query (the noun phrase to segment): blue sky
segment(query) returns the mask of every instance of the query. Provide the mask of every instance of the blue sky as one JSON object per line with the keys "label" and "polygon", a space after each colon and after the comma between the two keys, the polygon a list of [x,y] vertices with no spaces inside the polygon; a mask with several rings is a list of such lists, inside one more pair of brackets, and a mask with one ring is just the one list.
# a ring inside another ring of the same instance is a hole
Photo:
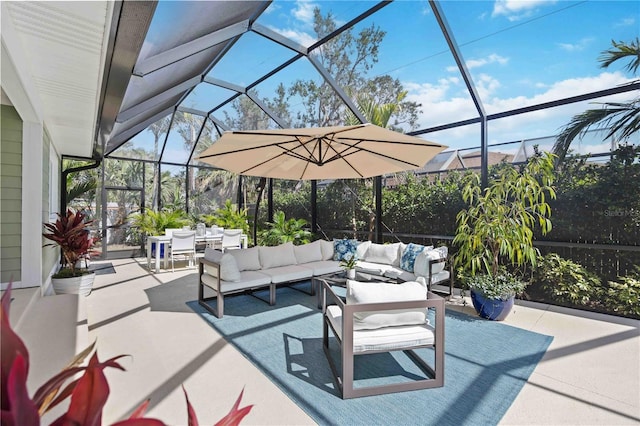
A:
{"label": "blue sky", "polygon": [[[611,40],[630,41],[640,36],[640,1],[570,1],[536,0],[458,1],[444,0],[441,6],[488,114],[609,88],[627,82],[633,78],[619,63],[605,70],[600,68],[597,59],[601,52],[611,46]],[[475,117],[477,113],[427,1],[396,1],[356,26],[356,30],[374,24],[387,32],[379,53],[379,61],[370,72],[370,76],[388,74],[400,80],[409,92],[408,98],[422,104],[420,129]],[[305,46],[315,42],[312,24],[313,9],[318,6],[324,14],[330,11],[341,25],[376,3],[367,1],[275,1],[257,21]],[[553,135],[575,114],[596,104],[581,103],[489,122],[489,137],[491,144]],[[214,70],[214,76],[242,85],[248,84],[260,73],[272,69],[294,54],[285,49],[262,42],[259,49],[248,50],[249,43],[239,43],[233,48],[226,61]],[[479,144],[477,125],[431,135],[427,137],[455,149]],[[300,61],[292,70],[278,74],[258,87],[261,96],[273,96],[269,93],[278,82],[288,83],[311,72],[311,78],[320,79],[311,66]],[[198,90],[188,100],[194,106],[213,97],[210,90]],[[607,101],[631,99],[630,93],[608,98]]]}

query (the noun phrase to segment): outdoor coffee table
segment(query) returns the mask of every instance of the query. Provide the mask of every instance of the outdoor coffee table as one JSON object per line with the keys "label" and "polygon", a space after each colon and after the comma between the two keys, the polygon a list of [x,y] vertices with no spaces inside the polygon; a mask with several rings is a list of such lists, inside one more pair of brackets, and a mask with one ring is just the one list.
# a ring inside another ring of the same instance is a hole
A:
{"label": "outdoor coffee table", "polygon": [[[317,307],[320,309],[323,305],[322,281],[326,282],[330,286],[335,287],[346,288],[348,278],[345,271],[340,271],[340,272],[323,275],[312,278],[312,292],[315,292],[317,296]],[[397,284],[403,280],[395,278],[391,278],[357,271],[354,280],[362,282],[380,282]]]}

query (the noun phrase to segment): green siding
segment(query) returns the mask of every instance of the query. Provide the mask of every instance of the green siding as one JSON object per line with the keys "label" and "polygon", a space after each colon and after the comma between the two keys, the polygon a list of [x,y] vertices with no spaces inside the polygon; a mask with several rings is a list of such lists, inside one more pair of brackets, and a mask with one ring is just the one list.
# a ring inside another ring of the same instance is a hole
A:
{"label": "green siding", "polygon": [[1,105],[0,114],[0,224],[0,282],[21,281],[21,225],[22,197],[21,190],[22,168],[22,120],[13,106]]}

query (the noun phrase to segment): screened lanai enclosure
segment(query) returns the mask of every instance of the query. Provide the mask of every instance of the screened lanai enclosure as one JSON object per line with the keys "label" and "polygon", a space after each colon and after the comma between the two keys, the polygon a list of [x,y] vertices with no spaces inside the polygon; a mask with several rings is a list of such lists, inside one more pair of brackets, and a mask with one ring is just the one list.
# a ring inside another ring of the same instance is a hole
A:
{"label": "screened lanai enclosure", "polygon": [[[559,254],[564,269],[578,268],[586,281],[595,276],[601,284],[636,276],[640,258],[640,158],[638,52],[640,3],[627,1],[516,2],[500,1],[269,1],[119,2],[111,30],[111,52],[93,159],[66,158],[62,182],[66,185],[64,205],[85,209],[95,217],[105,257],[136,256],[144,249],[144,236],[130,220],[136,212],[167,210],[180,212],[194,226],[225,206],[227,200],[247,213],[248,225],[262,231],[280,210],[289,218],[304,219],[316,238],[351,237],[383,242],[447,243],[453,256],[457,213],[465,207],[460,191],[465,173],[480,173],[484,185],[491,181],[494,167],[517,167],[543,150],[556,153],[556,199],[551,201],[553,230],[535,242],[542,255]],[[197,157],[226,131],[335,126],[369,122],[450,147],[414,171],[356,180],[289,181],[237,175],[210,166]],[[587,296],[568,290],[556,303],[574,305]],[[592,119],[567,139],[567,128],[588,116]],[[633,54],[606,62],[626,47]],[[601,287],[598,298],[609,298],[612,287]]]}

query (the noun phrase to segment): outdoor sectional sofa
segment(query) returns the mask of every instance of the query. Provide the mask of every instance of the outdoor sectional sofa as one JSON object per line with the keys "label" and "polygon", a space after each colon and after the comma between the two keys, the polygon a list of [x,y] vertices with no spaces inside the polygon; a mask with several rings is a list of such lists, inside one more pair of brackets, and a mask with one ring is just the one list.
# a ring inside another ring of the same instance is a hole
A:
{"label": "outdoor sectional sofa", "polygon": [[[429,288],[435,283],[451,282],[451,274],[445,267],[447,255],[447,247],[432,248],[411,244],[396,243],[392,244],[378,244],[346,239],[332,241],[320,240],[298,246],[288,243],[277,246],[256,246],[248,249],[228,250],[223,253],[207,247],[204,257],[199,259],[198,303],[218,318],[224,316],[224,297],[231,294],[269,288],[269,304],[276,304],[276,286],[308,280],[315,277],[339,272],[343,269],[340,265],[340,261],[347,257],[355,255],[358,260],[356,270],[370,274],[381,275],[403,281],[420,281]],[[216,308],[208,304],[216,298]],[[207,296],[204,292],[212,292],[213,296]]]}

